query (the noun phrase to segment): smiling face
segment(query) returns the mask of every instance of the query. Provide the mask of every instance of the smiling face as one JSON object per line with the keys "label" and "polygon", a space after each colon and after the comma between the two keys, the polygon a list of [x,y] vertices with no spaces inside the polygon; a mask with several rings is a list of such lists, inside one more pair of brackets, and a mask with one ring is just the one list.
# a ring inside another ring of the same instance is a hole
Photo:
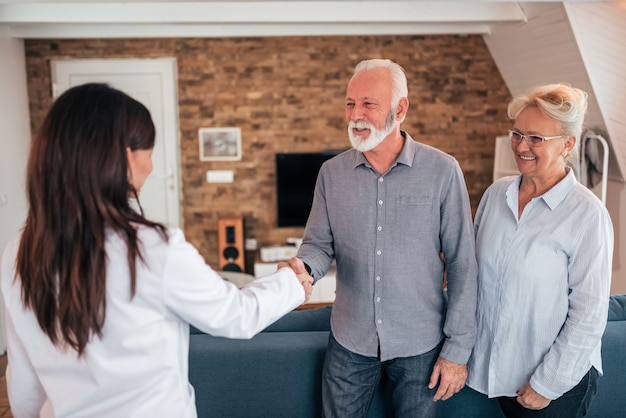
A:
{"label": "smiling face", "polygon": [[354,76],[348,85],[346,97],[346,119],[348,123],[348,133],[353,147],[360,151],[369,151],[377,146],[390,134],[397,128],[395,116],[395,109],[391,109],[392,89],[392,82],[389,70],[385,68],[378,68],[362,72]]}
{"label": "smiling face", "polygon": [[[538,146],[531,147],[524,139],[518,144],[511,144],[519,170],[525,178],[533,178],[539,180],[546,180],[563,175],[565,168],[565,157],[571,150],[575,142],[574,137],[565,137],[545,141]],[[557,120],[547,117],[536,106],[528,106],[519,113],[515,120],[513,129],[523,134],[535,134],[543,136],[558,136],[561,132],[561,126]]]}

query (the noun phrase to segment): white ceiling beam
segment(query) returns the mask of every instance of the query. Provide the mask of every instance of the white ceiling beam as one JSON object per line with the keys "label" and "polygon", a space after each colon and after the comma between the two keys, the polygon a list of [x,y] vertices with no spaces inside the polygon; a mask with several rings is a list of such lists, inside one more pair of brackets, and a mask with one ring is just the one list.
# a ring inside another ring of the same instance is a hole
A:
{"label": "white ceiling beam", "polygon": [[49,23],[110,23],[141,23],[145,24],[200,23],[361,23],[366,22],[389,23],[478,23],[524,21],[526,17],[517,2],[410,1],[239,1],[231,2],[221,1],[199,2],[127,2],[49,3],[45,2],[0,4],[0,23],[16,24]]}
{"label": "white ceiling beam", "polygon": [[149,24],[145,25],[103,24],[31,24],[10,25],[10,35],[15,38],[28,39],[37,39],[56,38],[63,39],[86,38],[149,38],[208,37],[241,37],[264,36],[326,36],[393,35],[411,35],[490,34],[489,25],[478,23],[435,24],[398,23],[393,25],[376,23],[366,24],[309,24],[191,24],[179,25],[171,24],[161,25]]}

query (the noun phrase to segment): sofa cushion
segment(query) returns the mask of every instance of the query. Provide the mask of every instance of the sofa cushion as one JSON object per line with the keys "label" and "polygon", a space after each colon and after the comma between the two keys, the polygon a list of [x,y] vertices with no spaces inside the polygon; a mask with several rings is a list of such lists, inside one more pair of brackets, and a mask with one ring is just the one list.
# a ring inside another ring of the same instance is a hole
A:
{"label": "sofa cushion", "polygon": [[592,399],[589,412],[587,418],[602,418],[623,417],[626,410],[626,396],[624,396],[624,387],[626,384],[626,367],[624,346],[626,346],[626,321],[613,320],[608,322],[602,340],[602,363],[604,375],[598,379],[598,390],[596,395]]}
{"label": "sofa cushion", "polygon": [[321,415],[321,371],[329,332],[278,332],[276,333],[261,333],[249,340],[239,340],[201,335],[192,335],[190,342],[189,380],[195,389],[196,403],[199,418],[219,417],[223,418],[266,417],[313,418]]}
{"label": "sofa cushion", "polygon": [[626,320],[626,294],[617,294],[615,295],[611,295],[609,302],[609,308],[608,321],[617,321]]}

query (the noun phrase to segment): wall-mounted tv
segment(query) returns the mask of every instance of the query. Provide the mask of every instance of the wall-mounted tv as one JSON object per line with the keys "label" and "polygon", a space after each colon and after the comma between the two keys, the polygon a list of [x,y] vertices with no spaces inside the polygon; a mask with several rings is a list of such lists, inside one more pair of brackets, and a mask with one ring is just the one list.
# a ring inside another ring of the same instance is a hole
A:
{"label": "wall-mounted tv", "polygon": [[277,219],[278,227],[304,227],[308,218],[313,199],[315,185],[320,166],[328,159],[340,153],[342,151],[329,151],[313,153],[276,153],[277,211]]}

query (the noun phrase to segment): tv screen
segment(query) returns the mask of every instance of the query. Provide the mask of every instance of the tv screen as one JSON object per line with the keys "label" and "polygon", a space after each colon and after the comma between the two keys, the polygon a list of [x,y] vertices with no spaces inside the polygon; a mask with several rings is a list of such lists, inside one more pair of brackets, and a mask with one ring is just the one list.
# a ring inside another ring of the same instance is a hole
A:
{"label": "tv screen", "polygon": [[316,180],[320,167],[325,161],[342,151],[329,151],[314,153],[276,153],[276,162],[277,202],[277,219],[278,227],[305,227],[312,204]]}

